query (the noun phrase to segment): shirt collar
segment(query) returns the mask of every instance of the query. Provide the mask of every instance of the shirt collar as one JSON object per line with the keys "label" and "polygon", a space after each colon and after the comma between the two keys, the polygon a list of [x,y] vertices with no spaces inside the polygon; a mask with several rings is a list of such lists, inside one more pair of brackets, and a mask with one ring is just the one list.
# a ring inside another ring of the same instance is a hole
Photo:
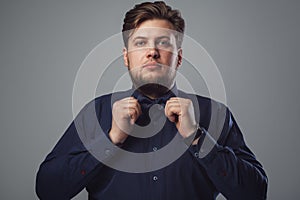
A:
{"label": "shirt collar", "polygon": [[153,104],[165,104],[167,100],[168,100],[172,97],[174,97],[178,96],[178,90],[176,84],[174,84],[174,86],[167,92],[162,96],[158,98],[155,99],[151,99],[143,94],[141,92],[137,90],[133,87],[132,90],[133,92],[131,96],[137,99],[140,103]]}

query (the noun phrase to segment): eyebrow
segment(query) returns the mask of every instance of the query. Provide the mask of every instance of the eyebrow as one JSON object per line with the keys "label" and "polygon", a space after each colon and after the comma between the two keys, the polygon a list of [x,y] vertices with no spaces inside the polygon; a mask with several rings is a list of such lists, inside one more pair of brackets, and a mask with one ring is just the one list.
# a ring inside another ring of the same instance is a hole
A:
{"label": "eyebrow", "polygon": [[139,36],[132,38],[132,40],[133,42],[139,39],[147,39],[147,37]]}
{"label": "eyebrow", "polygon": [[[148,39],[148,37],[141,36],[137,36],[132,39],[133,42],[139,39]],[[164,36],[160,36],[154,39],[164,39],[165,38],[170,40],[170,37],[168,36],[162,35]]]}

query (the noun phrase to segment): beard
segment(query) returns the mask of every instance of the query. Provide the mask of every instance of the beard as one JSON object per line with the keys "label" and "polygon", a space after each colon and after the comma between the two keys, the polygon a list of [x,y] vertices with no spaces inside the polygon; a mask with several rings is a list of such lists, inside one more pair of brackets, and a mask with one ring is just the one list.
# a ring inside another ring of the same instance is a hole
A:
{"label": "beard", "polygon": [[[147,96],[155,98],[162,96],[171,89],[174,85],[175,81],[176,71],[171,71],[174,70],[168,67],[168,70],[154,75],[149,74],[149,76],[143,72],[136,70],[142,70],[140,69],[136,68],[129,70],[129,73],[135,89],[139,90],[142,93]],[[155,73],[157,72],[152,72]]]}

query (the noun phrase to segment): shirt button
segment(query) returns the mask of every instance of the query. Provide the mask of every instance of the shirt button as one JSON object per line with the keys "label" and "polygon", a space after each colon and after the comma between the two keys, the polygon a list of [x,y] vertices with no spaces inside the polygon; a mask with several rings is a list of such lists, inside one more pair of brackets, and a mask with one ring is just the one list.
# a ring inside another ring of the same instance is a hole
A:
{"label": "shirt button", "polygon": [[161,105],[159,105],[158,108],[158,110],[163,110],[164,107]]}
{"label": "shirt button", "polygon": [[199,153],[197,151],[196,153],[195,151],[194,156],[198,158],[199,157]]}
{"label": "shirt button", "polygon": [[157,147],[153,147],[153,151],[157,151]]}
{"label": "shirt button", "polygon": [[110,156],[111,154],[111,150],[109,149],[105,149],[105,154],[106,156]]}
{"label": "shirt button", "polygon": [[158,177],[157,176],[153,176],[153,181],[157,181],[158,179]]}

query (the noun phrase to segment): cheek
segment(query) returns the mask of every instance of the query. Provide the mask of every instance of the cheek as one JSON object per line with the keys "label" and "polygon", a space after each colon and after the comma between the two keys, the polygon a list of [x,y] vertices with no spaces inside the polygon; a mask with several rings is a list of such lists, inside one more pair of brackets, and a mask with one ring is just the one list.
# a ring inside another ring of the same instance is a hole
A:
{"label": "cheek", "polygon": [[133,67],[141,64],[142,60],[143,57],[141,52],[132,52],[128,54],[128,59],[129,63],[133,66],[130,67]]}
{"label": "cheek", "polygon": [[177,55],[170,52],[168,52],[166,53],[161,55],[161,58],[164,59],[165,63],[169,64],[170,65],[174,65],[172,64],[176,63],[177,59]]}
{"label": "cheek", "polygon": [[161,49],[160,54],[162,57],[170,58],[177,57],[178,54],[176,54],[178,53],[171,50],[162,50]]}

